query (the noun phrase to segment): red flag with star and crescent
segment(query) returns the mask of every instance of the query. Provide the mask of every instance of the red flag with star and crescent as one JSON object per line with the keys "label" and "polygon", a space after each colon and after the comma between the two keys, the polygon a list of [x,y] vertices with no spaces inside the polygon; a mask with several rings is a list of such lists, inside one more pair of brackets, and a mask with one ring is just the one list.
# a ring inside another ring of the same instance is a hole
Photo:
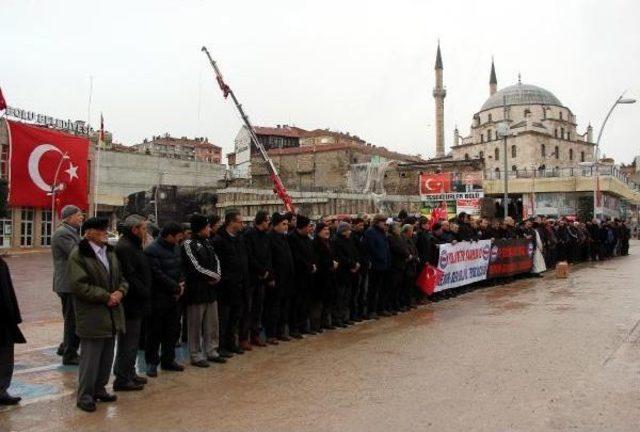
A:
{"label": "red flag with star and crescent", "polygon": [[87,168],[89,141],[85,138],[53,130],[8,120],[9,130],[10,148],[9,203],[13,206],[51,208],[53,195],[55,190],[55,208],[57,212],[67,204],[72,204],[86,210],[88,206]]}

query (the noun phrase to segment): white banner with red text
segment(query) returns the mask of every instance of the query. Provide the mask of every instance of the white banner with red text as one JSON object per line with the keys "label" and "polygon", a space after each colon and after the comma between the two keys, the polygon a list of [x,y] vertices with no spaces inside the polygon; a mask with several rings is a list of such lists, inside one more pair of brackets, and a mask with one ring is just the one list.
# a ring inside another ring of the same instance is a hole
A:
{"label": "white banner with red text", "polygon": [[481,240],[476,242],[460,242],[453,244],[443,244],[439,245],[438,275],[438,282],[433,292],[438,292],[470,284],[487,278],[487,272],[491,256],[491,240]]}

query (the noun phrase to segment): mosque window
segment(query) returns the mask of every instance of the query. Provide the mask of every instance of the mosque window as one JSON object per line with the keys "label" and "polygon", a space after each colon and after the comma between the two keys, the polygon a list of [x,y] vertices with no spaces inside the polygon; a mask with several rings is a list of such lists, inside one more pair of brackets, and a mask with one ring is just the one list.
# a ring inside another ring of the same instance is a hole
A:
{"label": "mosque window", "polygon": [[571,132],[567,131],[567,140],[570,140],[570,133]]}
{"label": "mosque window", "polygon": [[484,134],[480,134],[480,142],[483,143],[484,141]]}
{"label": "mosque window", "polygon": [[546,147],[543,143],[541,146],[541,155],[542,157],[546,157]]}
{"label": "mosque window", "polygon": [[570,149],[569,152],[569,160],[572,161],[573,161],[574,155],[573,149]]}
{"label": "mosque window", "polygon": [[484,152],[482,151],[479,152],[479,157],[480,159],[484,159]]}
{"label": "mosque window", "polygon": [[496,147],[495,150],[495,159],[496,161],[499,160],[499,148]]}
{"label": "mosque window", "polygon": [[554,131],[554,137],[557,138],[558,136],[558,131],[557,127]]}
{"label": "mosque window", "polygon": [[513,170],[511,171],[515,173],[517,172],[517,168],[516,165],[514,165],[510,168]]}
{"label": "mosque window", "polygon": [[561,111],[560,110],[559,115],[560,120],[563,120],[563,112]]}
{"label": "mosque window", "polygon": [[499,179],[500,177],[500,168],[495,168],[494,173],[495,171],[495,178]]}
{"label": "mosque window", "polygon": [[492,122],[492,115],[490,112],[488,115],[488,122]]}
{"label": "mosque window", "polygon": [[487,141],[491,141],[492,140],[492,136],[491,129],[488,129],[487,132]]}
{"label": "mosque window", "polygon": [[517,150],[515,145],[512,145],[511,150],[511,156],[512,158],[516,158],[517,156]]}
{"label": "mosque window", "polygon": [[560,147],[556,146],[555,147],[554,155],[556,159],[559,159],[559,148]]}
{"label": "mosque window", "polygon": [[583,150],[581,153],[580,159],[581,157],[581,162],[585,162],[585,153]]}
{"label": "mosque window", "polygon": [[464,154],[464,159],[467,160],[469,160],[469,154],[467,153]]}
{"label": "mosque window", "polygon": [[561,128],[561,139],[564,139],[565,137],[565,133],[564,128]]}

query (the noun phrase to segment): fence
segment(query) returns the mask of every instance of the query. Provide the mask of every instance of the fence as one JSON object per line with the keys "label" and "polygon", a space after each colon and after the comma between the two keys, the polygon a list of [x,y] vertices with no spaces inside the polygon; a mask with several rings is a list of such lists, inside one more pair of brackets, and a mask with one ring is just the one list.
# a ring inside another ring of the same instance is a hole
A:
{"label": "fence", "polygon": [[[595,171],[593,166],[587,166],[583,167],[561,168],[548,169],[544,168],[535,170],[534,169],[512,170],[508,172],[508,178],[513,179],[522,178],[526,179],[537,178],[555,178],[578,177],[592,177]],[[640,186],[629,179],[627,175],[614,166],[608,165],[598,165],[598,176],[610,176],[619,180],[627,185],[634,190],[640,190]],[[488,180],[497,180],[504,179],[502,172],[496,171],[486,170],[483,177]]]}

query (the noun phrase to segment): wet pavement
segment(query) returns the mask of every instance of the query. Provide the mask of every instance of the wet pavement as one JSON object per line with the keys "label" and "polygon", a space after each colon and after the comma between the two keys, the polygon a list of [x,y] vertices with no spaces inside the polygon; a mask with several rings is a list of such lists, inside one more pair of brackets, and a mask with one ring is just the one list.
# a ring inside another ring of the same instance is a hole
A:
{"label": "wet pavement", "polygon": [[640,254],[634,254],[640,243],[634,242],[631,256],[600,263],[578,265],[566,280],[547,273],[543,279],[523,279],[504,285],[481,289],[401,315],[254,351],[203,371],[189,366],[184,373],[161,372],[142,392],[122,394],[116,404],[100,404],[97,412],[89,415],[74,408],[75,367],[61,367],[55,349],[60,337],[59,302],[51,291],[49,254],[8,258],[23,312],[29,345],[17,347],[17,369],[12,391],[26,398],[22,407],[0,409],[0,431],[108,430],[333,431],[640,431]]}

